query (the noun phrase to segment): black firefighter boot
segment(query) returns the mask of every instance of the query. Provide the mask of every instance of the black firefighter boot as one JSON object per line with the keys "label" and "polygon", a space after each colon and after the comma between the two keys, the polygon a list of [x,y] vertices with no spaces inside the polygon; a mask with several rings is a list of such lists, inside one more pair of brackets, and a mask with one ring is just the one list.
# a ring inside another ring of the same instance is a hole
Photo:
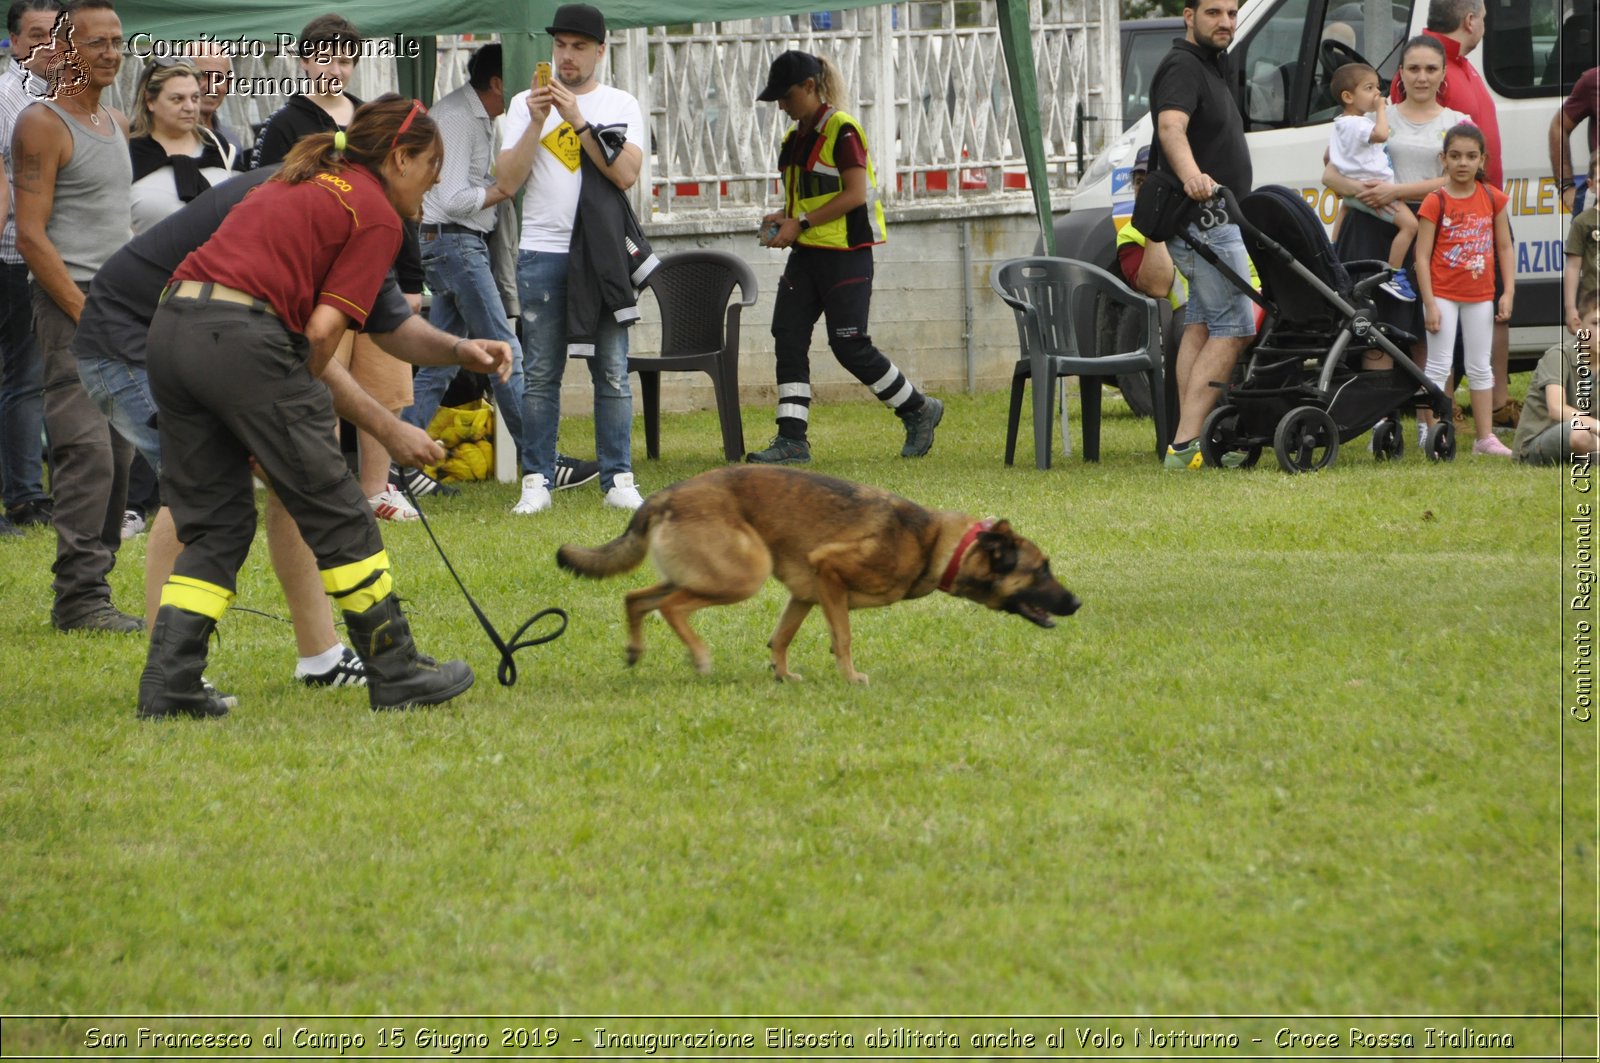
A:
{"label": "black firefighter boot", "polygon": [[137,714],[139,718],[164,718],[181,715],[199,718],[226,716],[231,700],[219,694],[203,681],[202,675],[206,662],[209,638],[216,626],[215,619],[165,604],[159,609],[151,635],[146,665],[140,677]]}
{"label": "black firefighter boot", "polygon": [[405,617],[396,598],[392,594],[360,613],[343,612],[353,647],[364,663],[367,672],[370,707],[375,711],[404,709],[442,703],[464,692],[474,684],[474,674],[465,662],[457,660],[439,662],[418,652]]}

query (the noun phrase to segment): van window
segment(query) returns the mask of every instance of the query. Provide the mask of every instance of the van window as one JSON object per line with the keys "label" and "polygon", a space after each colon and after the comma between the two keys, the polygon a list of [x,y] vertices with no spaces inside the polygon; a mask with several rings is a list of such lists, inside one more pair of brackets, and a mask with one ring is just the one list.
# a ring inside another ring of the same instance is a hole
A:
{"label": "van window", "polygon": [[1247,131],[1278,128],[1293,124],[1292,107],[1297,71],[1303,66],[1301,59],[1309,14],[1310,0],[1287,0],[1257,27],[1243,48],[1234,50],[1234,62],[1242,82],[1243,96],[1242,102]]}
{"label": "van window", "polygon": [[1184,30],[1180,28],[1130,34],[1124,58],[1123,101],[1124,128],[1130,128],[1149,111],[1149,88],[1156,68],[1171,49],[1173,40],[1184,36]]}
{"label": "van window", "polygon": [[1486,80],[1497,93],[1508,98],[1556,97],[1566,95],[1582,72],[1596,65],[1594,3],[1575,3],[1573,12],[1558,22],[1559,4],[1497,4],[1490,7],[1489,26],[1483,42]]}
{"label": "van window", "polygon": [[1373,66],[1386,81],[1398,68],[1400,48],[1407,35],[1413,4],[1428,0],[1327,0],[1284,0],[1235,52],[1243,95],[1241,102],[1249,131],[1329,122],[1341,111],[1329,88],[1334,70],[1343,63],[1358,61]]}
{"label": "van window", "polygon": [[1332,75],[1338,67],[1352,61],[1364,62],[1378,71],[1381,85],[1388,86],[1398,70],[1403,43],[1407,39],[1411,16],[1411,3],[1387,3],[1368,0],[1331,0],[1319,36],[1312,97],[1307,123],[1330,121],[1343,110],[1331,90]]}

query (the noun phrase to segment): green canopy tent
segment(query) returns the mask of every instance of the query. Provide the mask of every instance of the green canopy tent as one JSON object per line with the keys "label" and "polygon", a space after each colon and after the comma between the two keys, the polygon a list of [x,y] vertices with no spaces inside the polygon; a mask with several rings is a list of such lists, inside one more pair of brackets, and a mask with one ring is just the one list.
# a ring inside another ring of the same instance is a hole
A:
{"label": "green canopy tent", "polygon": [[[548,53],[548,46],[539,41],[558,0],[456,0],[452,3],[411,0],[340,0],[336,3],[283,3],[249,0],[115,0],[127,36],[144,33],[155,39],[190,40],[206,34],[213,39],[273,42],[281,33],[294,33],[314,16],[335,9],[356,24],[369,39],[395,38],[401,56],[415,52],[418,58],[400,62],[401,90],[426,98],[432,90],[435,58],[431,38],[444,35],[497,32],[505,45],[507,70],[530,72],[538,56]],[[1047,252],[1053,253],[1054,235],[1029,20],[1029,0],[997,0],[1001,39],[1037,215]],[[599,0],[610,28],[719,21],[873,5],[856,0],[793,3],[782,0],[703,0],[699,3],[665,0]],[[419,48],[406,43],[423,39]]]}

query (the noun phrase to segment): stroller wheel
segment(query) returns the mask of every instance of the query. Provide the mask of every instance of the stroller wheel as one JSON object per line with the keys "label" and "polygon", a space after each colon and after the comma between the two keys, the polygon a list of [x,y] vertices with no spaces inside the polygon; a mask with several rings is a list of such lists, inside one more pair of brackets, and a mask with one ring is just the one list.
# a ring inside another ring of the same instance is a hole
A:
{"label": "stroller wheel", "polygon": [[1431,461],[1452,461],[1456,454],[1456,442],[1454,426],[1450,420],[1439,420],[1427,432],[1425,455]]}
{"label": "stroller wheel", "polygon": [[1381,462],[1400,459],[1404,452],[1404,434],[1399,423],[1393,417],[1387,417],[1372,428],[1372,451],[1376,460]]}
{"label": "stroller wheel", "polygon": [[1332,464],[1336,457],[1339,445],[1339,429],[1333,418],[1323,409],[1312,406],[1301,406],[1290,411],[1278,424],[1274,438],[1274,449],[1281,467],[1286,472],[1293,473],[1319,470]]}
{"label": "stroller wheel", "polygon": [[1240,416],[1238,406],[1224,404],[1213,409],[1204,422],[1200,439],[1201,455],[1207,467],[1252,468],[1259,460],[1263,448],[1258,444],[1247,445],[1241,442],[1238,429]]}

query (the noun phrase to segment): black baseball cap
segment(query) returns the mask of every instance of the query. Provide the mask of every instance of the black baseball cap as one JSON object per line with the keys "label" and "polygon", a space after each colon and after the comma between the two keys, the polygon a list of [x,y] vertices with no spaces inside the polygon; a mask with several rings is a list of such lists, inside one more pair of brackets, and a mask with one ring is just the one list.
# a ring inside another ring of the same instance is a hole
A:
{"label": "black baseball cap", "polygon": [[801,51],[791,50],[782,53],[772,62],[766,86],[756,97],[757,101],[771,102],[780,99],[792,87],[821,74],[821,63],[815,56]]}
{"label": "black baseball cap", "polygon": [[574,33],[586,36],[604,44],[606,33],[605,16],[596,8],[588,4],[572,3],[560,5],[557,9],[550,25],[545,28],[546,33],[552,35],[559,33]]}
{"label": "black baseball cap", "polygon": [[1133,173],[1147,173],[1149,169],[1150,145],[1144,145],[1139,148],[1130,172]]}

